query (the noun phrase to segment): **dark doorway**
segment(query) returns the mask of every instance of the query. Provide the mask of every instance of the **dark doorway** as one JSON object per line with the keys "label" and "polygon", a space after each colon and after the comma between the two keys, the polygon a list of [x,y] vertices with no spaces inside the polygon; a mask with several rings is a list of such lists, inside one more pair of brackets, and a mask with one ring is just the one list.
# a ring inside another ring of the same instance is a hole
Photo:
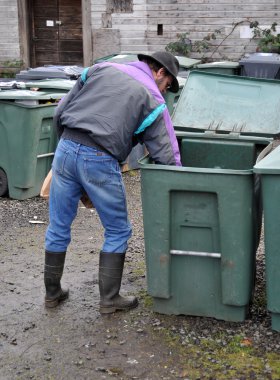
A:
{"label": "dark doorway", "polygon": [[83,65],[83,41],[82,18],[82,11],[81,0],[29,0],[30,30],[30,41],[31,51],[30,49],[31,66],[36,67],[46,65]]}

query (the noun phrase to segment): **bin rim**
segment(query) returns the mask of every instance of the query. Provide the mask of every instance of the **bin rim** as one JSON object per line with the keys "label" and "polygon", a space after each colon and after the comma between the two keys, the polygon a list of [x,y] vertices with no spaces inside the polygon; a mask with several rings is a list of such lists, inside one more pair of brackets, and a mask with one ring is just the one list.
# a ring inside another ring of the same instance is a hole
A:
{"label": "bin rim", "polygon": [[33,109],[49,107],[56,107],[58,104],[58,102],[48,103],[30,104],[18,103],[13,101],[7,100],[1,100],[0,98],[0,104],[14,107],[18,107],[28,109]]}
{"label": "bin rim", "polygon": [[201,64],[197,64],[195,67],[195,69],[208,68],[237,68],[240,66],[239,63],[240,62],[228,61],[215,61],[217,62],[212,62]]}
{"label": "bin rim", "polygon": [[229,132],[225,133],[220,133],[212,131],[204,131],[198,132],[196,131],[192,132],[191,130],[187,131],[183,131],[174,127],[175,133],[177,137],[189,137],[191,138],[196,137],[202,137],[208,139],[219,139],[226,140],[224,139],[233,140],[243,141],[245,142],[249,140],[252,141],[260,143],[269,143],[273,141],[273,136],[258,136],[250,134],[245,134],[241,135]]}
{"label": "bin rim", "polygon": [[61,99],[64,95],[65,97],[65,92],[51,93],[52,92],[38,91],[33,91],[25,89],[18,89],[14,90],[5,90],[0,92],[0,101],[4,101],[5,100],[9,101],[18,100],[54,100]]}
{"label": "bin rim", "polygon": [[270,174],[280,174],[280,146],[276,147],[272,152],[267,155],[255,165],[254,165],[253,169],[254,173],[263,174],[263,175]]}
{"label": "bin rim", "polygon": [[55,78],[51,78],[49,79],[44,79],[25,82],[25,87],[28,88],[37,88],[44,89],[43,92],[45,92],[45,89],[54,89],[69,90],[73,87],[77,80],[73,79],[67,79],[61,78],[63,79]]}
{"label": "bin rim", "polygon": [[262,52],[256,52],[254,53],[247,53],[244,57],[243,56],[239,62],[243,65],[244,64],[250,63],[275,64],[280,64],[280,56],[278,53]]}
{"label": "bin rim", "polygon": [[149,154],[138,160],[138,161],[140,165],[140,169],[145,170],[147,169],[152,170],[170,171],[175,172],[183,172],[207,174],[234,175],[250,175],[253,173],[253,169],[238,170],[230,169],[208,168],[202,168],[182,166],[169,165],[165,165],[149,163],[150,155],[149,157]]}

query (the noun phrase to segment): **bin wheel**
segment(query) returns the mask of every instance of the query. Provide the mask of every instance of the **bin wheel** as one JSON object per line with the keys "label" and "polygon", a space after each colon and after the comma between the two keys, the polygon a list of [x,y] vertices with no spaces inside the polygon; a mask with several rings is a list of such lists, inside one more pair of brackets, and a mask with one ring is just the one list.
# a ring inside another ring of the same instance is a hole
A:
{"label": "bin wheel", "polygon": [[0,197],[1,197],[7,193],[8,191],[8,181],[7,176],[4,170],[0,168]]}

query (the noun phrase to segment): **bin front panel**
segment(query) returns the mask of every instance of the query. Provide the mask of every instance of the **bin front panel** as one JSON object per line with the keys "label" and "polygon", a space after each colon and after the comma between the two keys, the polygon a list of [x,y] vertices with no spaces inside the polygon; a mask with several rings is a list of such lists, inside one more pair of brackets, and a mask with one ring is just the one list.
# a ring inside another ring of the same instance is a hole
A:
{"label": "bin front panel", "polygon": [[[239,320],[244,318],[252,293],[254,265],[254,248],[252,206],[253,202],[252,183],[252,174],[249,170],[245,175],[207,173],[207,169],[202,169],[201,173],[192,172],[190,168],[165,170],[156,165],[142,166],[142,196],[144,223],[148,291],[155,299],[155,311],[177,314],[206,315],[228,320]],[[150,166],[158,169],[149,171]],[[199,300],[192,302],[198,296]]]}
{"label": "bin front panel", "polygon": [[221,278],[221,263],[220,259],[206,258],[208,257],[182,256],[172,256],[171,271],[171,288],[175,290],[172,294],[174,305],[179,314],[183,303],[185,310],[192,310],[195,315],[206,316],[210,314],[215,315],[220,307],[222,296],[221,291],[222,287]]}
{"label": "bin front panel", "polygon": [[171,211],[170,228],[171,226],[171,250],[178,250],[196,252],[216,252],[220,253],[218,203],[217,194],[213,193],[203,192],[175,191],[171,191],[170,195]]}

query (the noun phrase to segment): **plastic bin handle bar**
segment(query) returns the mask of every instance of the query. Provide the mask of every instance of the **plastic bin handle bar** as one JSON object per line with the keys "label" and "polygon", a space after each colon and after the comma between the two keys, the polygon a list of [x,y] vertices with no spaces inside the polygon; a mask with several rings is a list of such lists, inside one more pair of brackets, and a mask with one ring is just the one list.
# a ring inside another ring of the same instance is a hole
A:
{"label": "plastic bin handle bar", "polygon": [[190,256],[204,257],[217,258],[221,258],[221,254],[220,253],[210,252],[206,252],[190,251],[174,250],[170,250],[170,254],[173,255]]}
{"label": "plastic bin handle bar", "polygon": [[54,152],[50,153],[49,153],[38,155],[37,154],[37,158],[43,158],[47,157],[54,156]]}

